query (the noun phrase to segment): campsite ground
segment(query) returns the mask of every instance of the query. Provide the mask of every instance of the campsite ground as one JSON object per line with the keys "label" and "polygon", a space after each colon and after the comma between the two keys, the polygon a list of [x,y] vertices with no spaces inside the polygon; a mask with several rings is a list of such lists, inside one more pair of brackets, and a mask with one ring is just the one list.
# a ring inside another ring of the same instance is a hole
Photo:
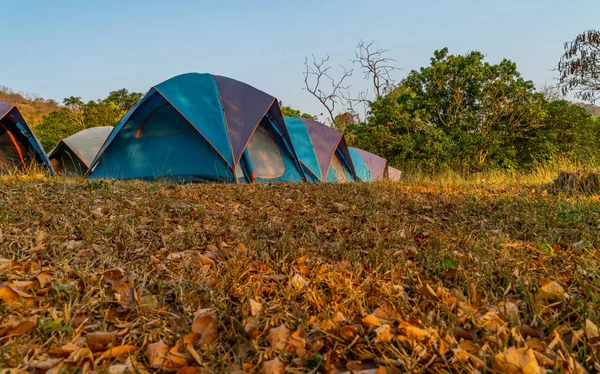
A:
{"label": "campsite ground", "polygon": [[600,200],[596,197],[552,195],[529,179],[504,182],[442,183],[438,181],[332,185],[187,185],[81,181],[30,175],[0,178],[0,367],[15,367],[32,372],[97,371],[110,367],[110,372],[178,371],[183,372],[280,372],[284,367],[291,372],[328,372],[368,370],[372,372],[493,370],[530,373],[548,370],[572,373],[599,370],[600,325]]}

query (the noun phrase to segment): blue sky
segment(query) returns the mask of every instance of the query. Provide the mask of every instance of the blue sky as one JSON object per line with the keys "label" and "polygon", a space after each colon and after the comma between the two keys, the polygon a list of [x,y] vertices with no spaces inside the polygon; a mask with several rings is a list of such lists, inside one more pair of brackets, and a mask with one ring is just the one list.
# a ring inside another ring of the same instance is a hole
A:
{"label": "blue sky", "polygon": [[[73,1],[69,0],[0,0],[3,15],[1,49],[6,54],[0,61],[0,85],[58,100],[71,95],[82,96],[85,100],[103,98],[110,91],[124,87],[130,90],[143,91],[172,76],[191,71],[216,73],[247,82],[302,110],[314,113],[323,112],[316,100],[303,90],[304,56],[329,54],[333,63],[349,65],[358,40],[375,41],[377,47],[389,49],[389,54],[403,70],[395,76],[400,79],[411,70],[427,65],[434,49],[449,47],[451,54],[478,50],[486,54],[489,61],[497,62],[505,57],[516,61],[524,77],[532,80],[539,86],[553,82],[554,68],[561,54],[563,44],[583,30],[600,27],[600,0],[505,0],[501,1],[449,0],[410,1],[398,0],[313,0],[295,1],[231,0],[211,1],[189,0],[102,0]],[[351,82],[356,91],[367,86],[356,73]]]}

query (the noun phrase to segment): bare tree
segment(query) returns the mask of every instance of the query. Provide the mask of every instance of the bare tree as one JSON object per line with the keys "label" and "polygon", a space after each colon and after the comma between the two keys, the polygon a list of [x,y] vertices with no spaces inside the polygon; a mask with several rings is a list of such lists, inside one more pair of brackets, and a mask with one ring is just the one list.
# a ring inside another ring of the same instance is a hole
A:
{"label": "bare tree", "polygon": [[384,55],[390,50],[384,49],[373,49],[374,40],[366,44],[363,40],[360,40],[357,46],[357,51],[354,59],[350,61],[359,65],[365,75],[365,79],[371,80],[376,98],[379,98],[388,92],[394,84],[391,74],[400,69],[394,65],[395,60]]}
{"label": "bare tree", "polygon": [[593,103],[599,96],[600,90],[600,31],[592,30],[588,30],[578,35],[574,41],[565,43],[564,47],[565,51],[558,64],[559,78],[559,85],[564,95],[573,91],[576,97]]}
{"label": "bare tree", "polygon": [[[305,89],[314,96],[325,107],[332,125],[340,131],[344,131],[350,117],[356,122],[361,122],[366,118],[369,105],[369,90],[364,90],[357,93],[352,93],[349,85],[344,85],[347,79],[353,74],[353,70],[349,70],[340,65],[343,72],[340,78],[334,79],[330,74],[331,67],[329,63],[330,56],[318,61],[313,54],[312,61],[305,57]],[[395,60],[385,56],[388,50],[384,49],[373,49],[374,42],[366,43],[360,39],[354,59],[349,60],[355,65],[359,65],[367,80],[371,81],[376,100],[391,91],[395,83],[391,74],[400,69],[394,65]],[[350,116],[336,116],[336,109],[343,107]]]}
{"label": "bare tree", "polygon": [[341,78],[335,79],[330,75],[331,65],[329,64],[330,56],[319,60],[312,54],[312,61],[305,57],[305,65],[306,69],[304,73],[305,89],[315,97],[323,106],[326,110],[332,125],[337,128],[336,118],[335,113],[336,105],[341,105],[343,98],[343,93],[349,89],[349,86],[344,86],[344,81],[352,75],[353,70],[348,70],[344,67],[340,65],[343,72]]}
{"label": "bare tree", "polygon": [[547,85],[543,85],[539,90],[539,92],[543,95],[546,100],[550,102],[555,101],[562,100],[564,97],[559,87]]}
{"label": "bare tree", "polygon": [[363,121],[367,117],[368,105],[368,90],[364,91],[360,91],[354,97],[350,91],[351,90],[344,90],[340,95],[343,102],[347,110],[352,116],[354,122],[359,123]]}

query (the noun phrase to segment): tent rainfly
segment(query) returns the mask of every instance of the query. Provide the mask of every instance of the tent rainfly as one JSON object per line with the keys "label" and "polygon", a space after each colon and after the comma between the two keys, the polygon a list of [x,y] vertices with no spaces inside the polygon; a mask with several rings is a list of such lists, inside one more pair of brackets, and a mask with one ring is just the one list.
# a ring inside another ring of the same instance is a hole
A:
{"label": "tent rainfly", "polygon": [[0,174],[9,172],[16,169],[25,169],[33,164],[38,164],[43,165],[53,172],[51,164],[42,146],[29,127],[16,106],[2,101],[0,101]]}
{"label": "tent rainfly", "polygon": [[226,77],[208,74],[189,73],[177,76],[155,86],[118,123],[90,166],[89,178],[130,179],[167,179],[181,181],[216,181],[238,183],[257,182],[304,181],[304,174],[299,164],[277,100],[273,97],[249,85]]}
{"label": "tent rainfly", "polygon": [[402,171],[392,167],[389,167],[389,179],[393,181],[398,181],[400,180],[402,175]]}
{"label": "tent rainfly", "polygon": [[74,134],[64,139],[50,152],[49,157],[56,172],[60,172],[71,175],[85,175],[95,157],[113,129],[112,125],[85,129]]}
{"label": "tent rainfly", "polygon": [[356,180],[356,174],[352,160],[343,134],[321,123],[310,119],[294,117],[285,117],[285,121],[300,163],[308,181],[313,182],[348,182]]}
{"label": "tent rainfly", "polygon": [[351,147],[350,152],[352,159],[357,170],[357,174],[362,181],[380,181],[386,179],[388,176],[388,169],[387,160],[372,153],[356,148]]}

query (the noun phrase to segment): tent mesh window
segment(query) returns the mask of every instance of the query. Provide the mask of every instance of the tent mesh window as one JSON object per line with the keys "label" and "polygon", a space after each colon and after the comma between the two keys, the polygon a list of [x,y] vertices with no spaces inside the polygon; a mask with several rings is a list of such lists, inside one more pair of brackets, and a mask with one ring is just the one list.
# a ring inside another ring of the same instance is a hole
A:
{"label": "tent mesh window", "polygon": [[274,140],[265,127],[261,124],[257,128],[250,140],[248,144],[248,152],[254,172],[258,178],[279,178],[285,173],[285,164],[277,146]]}
{"label": "tent mesh window", "polygon": [[238,164],[236,167],[236,174],[238,183],[247,183],[247,181],[243,170],[241,166]]}
{"label": "tent mesh window", "polygon": [[337,155],[333,155],[332,161],[331,165],[333,168],[339,181],[341,182],[345,182],[347,181],[345,173],[341,163]]}

